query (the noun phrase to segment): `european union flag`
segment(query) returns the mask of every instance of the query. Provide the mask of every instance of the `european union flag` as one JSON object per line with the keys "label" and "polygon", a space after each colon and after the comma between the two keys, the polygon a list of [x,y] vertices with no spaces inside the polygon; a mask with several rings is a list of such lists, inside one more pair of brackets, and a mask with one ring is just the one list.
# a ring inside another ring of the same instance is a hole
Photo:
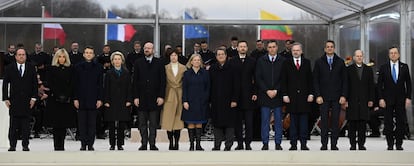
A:
{"label": "european union flag", "polygon": [[[208,38],[209,36],[209,34],[205,27],[204,27],[200,25],[185,25],[185,39],[189,39],[204,38]],[[185,14],[185,20],[188,20],[193,19],[186,11]]]}

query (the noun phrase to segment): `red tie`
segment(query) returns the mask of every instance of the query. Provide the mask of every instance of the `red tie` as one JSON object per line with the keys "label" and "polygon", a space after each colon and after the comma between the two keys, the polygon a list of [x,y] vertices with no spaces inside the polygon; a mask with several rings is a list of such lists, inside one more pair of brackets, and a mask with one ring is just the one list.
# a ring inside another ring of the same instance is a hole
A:
{"label": "red tie", "polygon": [[300,68],[299,60],[296,60],[296,67],[298,71]]}

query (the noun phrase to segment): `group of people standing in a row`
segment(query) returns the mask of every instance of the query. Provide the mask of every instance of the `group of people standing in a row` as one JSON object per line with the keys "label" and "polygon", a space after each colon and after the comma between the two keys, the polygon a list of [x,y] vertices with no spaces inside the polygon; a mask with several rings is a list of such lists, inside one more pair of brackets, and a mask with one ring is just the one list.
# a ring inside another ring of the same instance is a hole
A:
{"label": "group of people standing in a row", "polygon": [[[325,43],[325,54],[315,61],[313,72],[310,61],[304,57],[301,43],[294,43],[291,49],[291,56],[278,55],[278,45],[276,41],[267,42],[265,55],[257,57],[247,55],[249,44],[245,41],[238,41],[234,46],[236,50],[235,54],[224,48],[217,48],[214,58],[204,52],[196,52],[190,56],[186,64],[181,64],[182,57],[177,50],[166,51],[167,60],[154,57],[154,45],[149,41],[142,46],[144,55],[125,67],[125,56],[120,52],[115,52],[110,55],[103,65],[96,60],[93,47],[85,47],[83,55],[84,61],[72,65],[68,52],[64,49],[58,49],[53,57],[51,65],[45,72],[47,91],[41,98],[47,98],[49,111],[53,113],[54,150],[64,150],[64,142],[67,126],[63,123],[75,115],[77,109],[78,126],[81,143],[81,150],[94,150],[97,110],[103,107],[105,119],[108,123],[110,142],[110,150],[123,150],[124,140],[124,131],[130,118],[130,112],[135,106],[138,110],[138,118],[141,143],[139,150],[152,150],[157,150],[156,141],[157,128],[161,123],[161,128],[166,130],[169,141],[169,150],[178,150],[181,130],[187,125],[191,151],[196,150],[201,151],[205,149],[200,145],[203,125],[211,118],[214,129],[214,146],[212,150],[220,150],[224,140],[224,151],[230,151],[235,137],[238,144],[236,150],[252,150],[251,144],[253,137],[253,114],[257,103],[260,107],[262,150],[268,150],[271,113],[274,117],[275,143],[275,150],[282,150],[282,106],[286,104],[290,119],[290,150],[298,150],[297,141],[300,140],[300,150],[310,150],[307,146],[308,130],[308,115],[311,110],[311,103],[315,102],[320,105],[321,123],[321,150],[328,150],[328,132],[331,127],[331,150],[338,150],[337,144],[339,129],[338,123],[341,106],[347,107],[346,117],[349,122],[349,137],[352,150],[366,150],[365,143],[366,122],[369,118],[369,110],[375,103],[379,102],[379,106],[385,108],[385,133],[389,150],[393,150],[394,144],[397,150],[403,150],[402,143],[406,121],[405,106],[411,103],[411,79],[407,65],[399,61],[399,51],[395,46],[389,49],[389,62],[380,67],[377,88],[379,101],[376,101],[373,69],[363,63],[363,52],[357,49],[353,57],[355,63],[347,67],[344,62],[335,52],[335,44],[332,40]],[[26,62],[26,50],[17,49],[14,62],[6,66],[3,84],[3,99],[10,110],[9,151],[15,151],[19,131],[22,136],[23,151],[29,151],[29,133],[30,111],[38,99],[38,80],[35,66]],[[392,117],[396,117],[395,128]]]}

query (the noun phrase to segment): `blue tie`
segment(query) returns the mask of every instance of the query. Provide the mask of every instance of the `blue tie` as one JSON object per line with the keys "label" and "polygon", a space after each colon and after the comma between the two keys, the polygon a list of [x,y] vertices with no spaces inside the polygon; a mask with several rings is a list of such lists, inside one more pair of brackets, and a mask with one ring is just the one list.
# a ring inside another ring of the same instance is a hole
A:
{"label": "blue tie", "polygon": [[328,62],[330,69],[331,71],[332,69],[332,58],[328,58]]}
{"label": "blue tie", "polygon": [[20,76],[23,77],[23,71],[22,66],[24,65],[20,64],[19,69]]}
{"label": "blue tie", "polygon": [[396,64],[393,64],[392,72],[392,76],[395,84],[396,82],[397,84],[397,80],[396,67],[395,69]]}

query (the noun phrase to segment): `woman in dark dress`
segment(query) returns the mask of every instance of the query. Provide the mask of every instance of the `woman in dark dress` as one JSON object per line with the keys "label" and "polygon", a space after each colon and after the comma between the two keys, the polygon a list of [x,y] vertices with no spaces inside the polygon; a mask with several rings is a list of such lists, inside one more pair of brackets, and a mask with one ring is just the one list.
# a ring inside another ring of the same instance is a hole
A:
{"label": "woman in dark dress", "polygon": [[47,85],[50,90],[48,94],[47,107],[46,112],[46,118],[49,123],[53,129],[54,149],[57,151],[64,151],[64,142],[66,134],[66,129],[69,128],[76,127],[76,112],[73,107],[72,100],[72,96],[73,86],[72,77],[73,69],[71,65],[68,53],[65,49],[59,49],[55,54],[53,58],[51,67],[47,70]]}
{"label": "woman in dark dress", "polygon": [[190,151],[194,151],[194,140],[196,140],[196,150],[201,151],[205,150],[200,145],[202,130],[202,124],[207,123],[208,114],[207,112],[209,96],[210,86],[210,80],[208,72],[203,67],[203,63],[200,54],[193,54],[190,58],[187,64],[188,70],[184,73],[183,82],[183,94],[182,98],[184,110],[182,112],[182,119],[188,126],[188,131],[190,142]]}
{"label": "woman in dark dress", "polygon": [[130,73],[123,65],[125,61],[123,54],[120,52],[113,52],[110,58],[113,68],[108,71],[105,77],[105,82],[104,86],[105,92],[104,106],[106,107],[104,111],[104,121],[106,121],[108,125],[109,131],[110,150],[115,150],[115,144],[118,150],[123,150],[124,140],[124,131],[130,118],[132,96],[131,92],[132,90]]}
{"label": "woman in dark dress", "polygon": [[225,146],[224,151],[230,151],[233,144],[234,138],[234,129],[236,122],[235,120],[236,116],[236,108],[239,96],[239,73],[236,72],[235,69],[231,63],[228,63],[227,57],[225,49],[219,48],[216,52],[216,58],[217,62],[211,66],[209,70],[211,81],[211,94],[210,98],[211,102],[212,117],[212,123],[214,127],[214,136],[215,138],[213,151],[220,150],[221,143],[225,139]]}

